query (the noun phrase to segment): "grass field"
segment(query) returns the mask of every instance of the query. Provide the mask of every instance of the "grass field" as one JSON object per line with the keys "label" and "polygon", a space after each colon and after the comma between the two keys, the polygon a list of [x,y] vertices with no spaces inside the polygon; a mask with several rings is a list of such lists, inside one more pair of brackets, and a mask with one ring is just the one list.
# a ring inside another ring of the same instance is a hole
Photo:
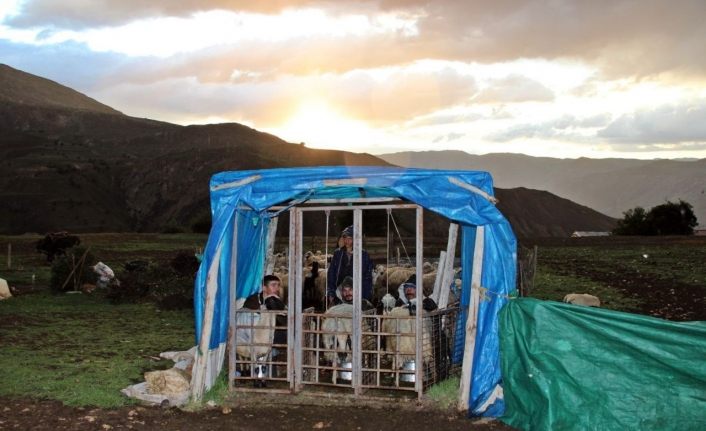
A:
{"label": "grass field", "polygon": [[[36,236],[0,236],[0,250],[5,251],[8,243],[12,243],[12,266],[7,270],[5,257],[0,262],[0,275],[24,294],[0,303],[0,368],[3,372],[0,388],[0,396],[45,398],[58,400],[70,405],[119,406],[131,403],[118,390],[142,379],[144,371],[171,367],[171,362],[154,359],[160,352],[168,350],[186,350],[194,344],[193,313],[187,310],[175,311],[160,310],[152,303],[112,305],[103,293],[51,295],[48,291],[49,267],[44,258],[33,249]],[[636,239],[632,242],[565,241],[558,243],[540,243],[537,273],[531,295],[543,299],[560,300],[566,293],[584,292],[598,295],[606,308],[643,313],[681,320],[706,320],[706,264],[706,238],[686,241]],[[137,259],[165,262],[172,258],[177,250],[199,251],[206,243],[206,235],[96,234],[81,236],[82,246],[89,247],[98,259],[118,270],[124,262]],[[449,391],[442,387],[429,398],[439,398],[440,403],[452,404],[453,400],[447,397]]]}

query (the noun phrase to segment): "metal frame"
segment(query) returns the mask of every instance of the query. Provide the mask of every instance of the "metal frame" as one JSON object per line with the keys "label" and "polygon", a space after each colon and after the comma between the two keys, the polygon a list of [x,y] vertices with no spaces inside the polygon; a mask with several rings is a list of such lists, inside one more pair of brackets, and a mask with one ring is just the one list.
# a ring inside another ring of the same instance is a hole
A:
{"label": "metal frame", "polygon": [[[398,198],[357,198],[353,199],[324,199],[307,201],[312,206],[273,207],[269,210],[289,209],[289,252],[288,261],[289,271],[288,314],[287,379],[289,383],[289,391],[270,389],[258,391],[299,393],[305,386],[318,385],[322,387],[341,386],[351,388],[355,397],[363,397],[365,391],[373,389],[390,389],[416,392],[418,399],[422,399],[425,383],[424,343],[429,341],[424,339],[424,327],[426,316],[422,316],[423,284],[423,208],[416,204],[403,203]],[[350,385],[336,385],[318,380],[320,371],[325,369],[337,374],[340,369],[336,365],[328,366],[319,364],[319,357],[324,350],[319,347],[320,337],[326,332],[321,330],[322,314],[313,314],[301,311],[303,286],[302,278],[303,256],[303,214],[307,211],[353,211],[354,240],[353,266],[354,292],[351,342],[352,352],[352,379]],[[414,209],[416,213],[416,244],[417,311],[414,320],[414,333],[390,334],[381,331],[381,320],[391,317],[366,315],[361,311],[362,297],[362,243],[363,211],[375,209]],[[381,337],[392,336],[416,336],[414,384],[400,385],[400,375],[407,374],[403,371],[383,368],[381,357],[391,354],[381,350]],[[236,364],[235,353],[235,309],[231,307],[231,329],[230,333],[229,388],[233,390]],[[236,242],[234,241],[231,266],[231,299],[235,299],[237,260]],[[394,386],[381,385],[381,376],[384,372],[394,376]],[[377,320],[377,331],[363,328],[363,319]],[[314,349],[315,365],[304,364],[305,354],[310,355]],[[304,329],[305,320],[308,326],[311,318],[316,319],[316,330]],[[306,382],[304,378],[305,369],[308,374],[312,368],[317,377]],[[307,337],[315,337],[315,349],[304,345]],[[364,337],[367,343],[372,339],[377,340],[371,351],[369,344],[363,345]],[[363,361],[367,354],[368,359],[374,363],[365,365]],[[364,376],[376,375],[374,383]],[[237,221],[233,237],[237,240]],[[391,202],[387,204],[375,204],[375,202]]]}

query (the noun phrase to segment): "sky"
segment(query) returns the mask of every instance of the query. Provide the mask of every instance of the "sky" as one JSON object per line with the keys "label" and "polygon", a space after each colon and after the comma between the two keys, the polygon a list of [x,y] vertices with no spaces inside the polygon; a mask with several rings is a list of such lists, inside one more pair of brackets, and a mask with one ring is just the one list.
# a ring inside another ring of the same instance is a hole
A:
{"label": "sky", "polygon": [[475,154],[502,152],[565,158],[706,158],[706,25],[706,0],[687,0],[381,0],[375,1],[253,0],[0,0],[0,62],[69,86],[128,115],[184,124],[237,122],[310,147],[373,153],[453,149]]}

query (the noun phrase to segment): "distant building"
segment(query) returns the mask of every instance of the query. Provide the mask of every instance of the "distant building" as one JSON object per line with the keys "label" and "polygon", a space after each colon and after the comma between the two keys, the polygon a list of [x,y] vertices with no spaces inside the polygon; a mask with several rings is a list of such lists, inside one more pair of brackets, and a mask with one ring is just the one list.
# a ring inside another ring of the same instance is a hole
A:
{"label": "distant building", "polygon": [[698,227],[694,229],[694,235],[697,236],[706,236],[706,227]]}
{"label": "distant building", "polygon": [[610,236],[611,234],[610,232],[602,231],[574,231],[571,236],[572,237],[595,237]]}

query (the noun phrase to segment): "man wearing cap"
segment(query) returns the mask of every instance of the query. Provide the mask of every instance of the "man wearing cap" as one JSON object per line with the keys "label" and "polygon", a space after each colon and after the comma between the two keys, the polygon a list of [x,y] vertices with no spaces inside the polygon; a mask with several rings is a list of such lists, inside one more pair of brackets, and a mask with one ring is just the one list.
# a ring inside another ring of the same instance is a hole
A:
{"label": "man wearing cap", "polygon": [[[353,277],[353,226],[348,226],[341,233],[342,246],[334,251],[328,271],[327,276],[327,299],[329,306],[334,303],[336,296],[336,290],[341,284],[346,277]],[[370,302],[372,296],[372,278],[373,264],[366,250],[362,250],[362,297]]]}
{"label": "man wearing cap", "polygon": [[[400,285],[398,291],[399,297],[395,305],[397,307],[409,306],[411,301],[415,299],[417,294],[416,277],[413,275],[404,283]],[[437,309],[439,307],[433,299],[422,295],[423,296],[422,305],[423,310],[429,312]]]}
{"label": "man wearing cap", "polygon": [[[353,277],[347,276],[338,287],[336,291],[336,296],[333,301],[333,305],[344,304],[353,304]],[[372,304],[368,299],[362,298],[361,307],[361,311],[366,311],[374,308]]]}

